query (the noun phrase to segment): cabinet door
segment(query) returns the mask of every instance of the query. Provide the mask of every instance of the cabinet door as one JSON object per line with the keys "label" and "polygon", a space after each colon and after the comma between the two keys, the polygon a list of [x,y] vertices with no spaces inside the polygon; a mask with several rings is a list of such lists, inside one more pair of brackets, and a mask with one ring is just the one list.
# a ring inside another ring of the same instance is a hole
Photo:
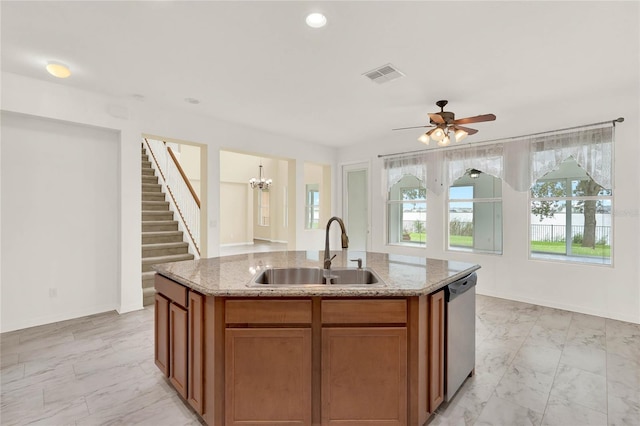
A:
{"label": "cabinet door", "polygon": [[181,396],[186,399],[187,397],[187,371],[188,341],[188,321],[187,310],[171,302],[169,309],[169,366],[169,379]]}
{"label": "cabinet door", "polygon": [[166,377],[169,375],[169,307],[170,301],[156,292],[155,299],[155,318],[154,341],[154,359],[156,365]]}
{"label": "cabinet door", "polygon": [[266,426],[273,425],[311,425],[311,330],[307,328],[290,328],[278,329],[266,328],[248,329],[228,328],[225,332],[225,425],[251,425],[258,424]]}
{"label": "cabinet door", "polygon": [[356,328],[323,328],[322,333],[322,388],[321,393],[322,425],[407,425],[407,327],[358,327]]}
{"label": "cabinet door", "polygon": [[445,308],[444,289],[429,296],[429,396],[429,410],[432,414],[438,406],[444,401],[444,361],[445,323]]}
{"label": "cabinet door", "polygon": [[197,413],[202,415],[203,411],[203,368],[204,354],[203,350],[204,338],[203,330],[204,316],[204,296],[190,290],[189,294],[188,323],[188,363],[187,400]]}

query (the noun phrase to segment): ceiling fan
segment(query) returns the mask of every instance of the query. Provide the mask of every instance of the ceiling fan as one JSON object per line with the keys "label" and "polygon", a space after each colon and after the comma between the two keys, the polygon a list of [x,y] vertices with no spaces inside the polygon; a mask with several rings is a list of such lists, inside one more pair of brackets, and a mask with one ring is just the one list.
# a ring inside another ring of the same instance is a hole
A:
{"label": "ceiling fan", "polygon": [[428,144],[431,138],[441,146],[447,146],[451,140],[449,134],[453,133],[456,142],[459,142],[467,136],[475,134],[479,130],[461,126],[463,124],[475,123],[496,120],[495,114],[485,114],[466,118],[456,119],[453,112],[443,111],[448,102],[447,100],[439,100],[436,104],[442,111],[435,113],[429,113],[430,125],[408,127],[392,129],[393,130],[400,130],[433,127],[417,139],[423,143]]}

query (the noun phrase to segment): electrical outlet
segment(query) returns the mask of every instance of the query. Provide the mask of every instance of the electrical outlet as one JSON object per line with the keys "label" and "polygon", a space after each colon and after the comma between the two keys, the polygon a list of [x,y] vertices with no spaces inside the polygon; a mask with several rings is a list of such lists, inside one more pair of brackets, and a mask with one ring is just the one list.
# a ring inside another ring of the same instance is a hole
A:
{"label": "electrical outlet", "polygon": [[49,296],[50,298],[54,298],[57,297],[57,288],[49,288]]}

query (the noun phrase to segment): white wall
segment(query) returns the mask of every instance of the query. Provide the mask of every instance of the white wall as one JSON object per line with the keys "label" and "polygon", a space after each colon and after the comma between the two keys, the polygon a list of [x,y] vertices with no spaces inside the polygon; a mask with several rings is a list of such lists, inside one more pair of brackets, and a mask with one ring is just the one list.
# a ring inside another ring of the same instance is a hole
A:
{"label": "white wall", "polygon": [[118,168],[120,135],[113,131],[24,115],[2,112],[2,253],[2,330],[11,330],[116,309],[119,297],[119,202],[120,198]]}
{"label": "white wall", "polygon": [[[419,150],[426,148],[415,140],[420,132],[391,132],[385,137],[344,148],[339,151],[340,163],[371,160],[372,207],[372,250],[470,262],[480,264],[478,293],[640,323],[640,214],[640,167],[639,95],[637,87],[630,87],[625,96],[595,97],[586,102],[581,98],[577,102],[565,101],[562,114],[547,114],[537,106],[521,113],[525,116],[536,117],[543,115],[548,118],[538,129],[532,128],[532,132],[550,130],[607,120],[623,116],[626,121],[616,126],[615,154],[614,231],[613,266],[602,266],[534,260],[528,258],[528,224],[529,213],[528,194],[514,191],[507,184],[503,185],[503,255],[498,255],[453,252],[445,249],[446,225],[446,194],[437,195],[427,191],[427,227],[428,243],[426,248],[417,249],[385,245],[385,196],[382,181],[382,160],[377,155]],[[524,134],[522,129],[500,121],[500,115],[492,124],[485,124],[481,133],[472,137],[477,141]],[[471,136],[463,144],[470,143]]]}
{"label": "white wall", "polygon": [[[207,233],[209,249],[206,256],[211,257],[219,255],[220,187],[220,149],[226,149],[265,154],[273,158],[292,158],[296,178],[292,194],[301,200],[304,192],[302,165],[305,161],[313,160],[328,164],[336,164],[336,149],[210,118],[197,114],[197,106],[189,106],[179,110],[166,109],[133,100],[112,97],[67,87],[63,83],[55,84],[10,73],[2,72],[1,106],[3,111],[15,112],[45,118],[51,118],[78,124],[101,127],[120,132],[118,165],[120,198],[118,204],[118,217],[120,222],[118,255],[120,267],[118,279],[119,292],[118,309],[121,313],[142,308],[141,275],[141,179],[139,158],[141,138],[143,134],[153,137],[190,141],[207,145],[209,178],[206,197],[210,201],[207,211],[207,228],[200,231]],[[296,249],[322,249],[314,241],[308,240],[297,230],[304,226],[303,218],[293,214],[288,221],[294,228],[289,232],[295,239]],[[19,284],[2,279],[2,293],[14,294]],[[18,207],[5,205],[3,193],[2,222],[7,211]],[[34,318],[25,313],[18,322],[34,322]],[[15,301],[2,295],[3,307]],[[2,248],[2,271],[5,267],[6,248]],[[10,330],[2,324],[1,332]],[[7,184],[2,178],[3,186]]]}

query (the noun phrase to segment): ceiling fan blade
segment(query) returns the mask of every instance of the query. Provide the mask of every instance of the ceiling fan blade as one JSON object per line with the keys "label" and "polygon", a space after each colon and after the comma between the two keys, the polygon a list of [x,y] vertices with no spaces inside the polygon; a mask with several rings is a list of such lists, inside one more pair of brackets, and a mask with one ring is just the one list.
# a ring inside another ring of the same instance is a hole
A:
{"label": "ceiling fan blade", "polygon": [[478,132],[478,130],[466,127],[455,125],[453,125],[453,128],[457,130],[458,129],[465,131],[468,135],[472,135]]}
{"label": "ceiling fan blade", "polygon": [[430,125],[423,125],[421,126],[416,126],[410,127],[398,128],[392,129],[393,131],[398,130],[414,129],[419,128],[421,128],[434,127]]}
{"label": "ceiling fan blade", "polygon": [[437,124],[444,124],[445,122],[443,118],[438,114],[434,113],[430,113],[428,114],[432,122],[436,123]]}
{"label": "ceiling fan blade", "polygon": [[483,114],[485,115],[481,115],[459,119],[453,121],[453,124],[464,124],[475,123],[479,122],[492,121],[496,119],[496,116],[493,114]]}

